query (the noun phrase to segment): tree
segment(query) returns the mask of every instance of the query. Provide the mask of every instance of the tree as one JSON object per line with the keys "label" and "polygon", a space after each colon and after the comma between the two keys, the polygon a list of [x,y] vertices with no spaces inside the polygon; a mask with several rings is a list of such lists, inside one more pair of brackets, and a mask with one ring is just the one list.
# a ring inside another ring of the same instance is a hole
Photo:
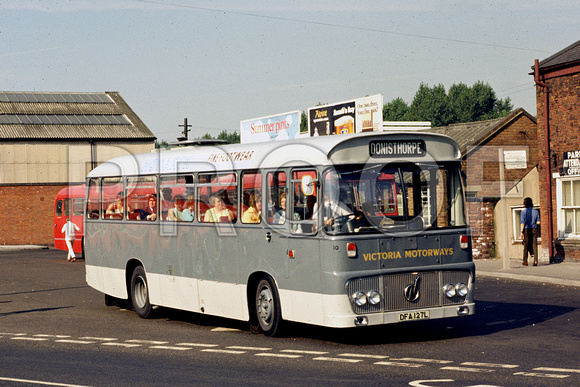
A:
{"label": "tree", "polygon": [[472,122],[502,117],[508,115],[514,108],[509,98],[502,100],[497,98],[495,93],[489,84],[478,81],[471,87],[461,83],[452,85],[447,94],[443,85],[439,84],[431,88],[427,84],[421,83],[410,106],[405,103],[400,97],[384,105],[383,110],[383,119],[389,121],[430,121],[434,127],[447,125],[455,123]]}
{"label": "tree", "polygon": [[409,107],[403,99],[399,97],[384,105],[383,108],[383,120],[388,121],[403,121],[408,120]]}
{"label": "tree", "polygon": [[228,132],[225,130],[221,130],[223,131],[219,133],[217,137],[214,137],[207,133],[200,137],[200,139],[215,139],[226,140],[230,144],[240,143],[240,134],[236,132]]}

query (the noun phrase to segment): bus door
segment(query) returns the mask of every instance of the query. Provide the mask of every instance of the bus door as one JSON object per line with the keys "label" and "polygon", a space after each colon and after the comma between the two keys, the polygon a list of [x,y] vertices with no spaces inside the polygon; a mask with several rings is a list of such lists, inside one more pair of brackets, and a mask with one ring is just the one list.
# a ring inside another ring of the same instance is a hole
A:
{"label": "bus door", "polygon": [[316,169],[292,169],[289,188],[291,192],[290,198],[291,202],[290,213],[288,218],[290,235],[288,242],[289,273],[290,278],[294,278],[309,286],[320,284],[320,258],[320,241],[313,236],[318,232],[317,225],[318,175]]}
{"label": "bus door", "polygon": [[290,207],[287,173],[286,171],[277,170],[266,173],[265,186],[262,210],[267,227],[264,230],[263,241],[260,245],[263,253],[262,256],[263,262],[260,262],[260,266],[266,270],[279,277],[288,278],[288,231],[289,223],[288,219]]}

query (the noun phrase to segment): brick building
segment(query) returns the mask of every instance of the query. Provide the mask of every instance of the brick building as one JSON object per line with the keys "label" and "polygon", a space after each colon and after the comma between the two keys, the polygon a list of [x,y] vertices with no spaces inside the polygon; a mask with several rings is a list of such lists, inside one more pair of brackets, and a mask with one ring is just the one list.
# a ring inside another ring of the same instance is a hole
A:
{"label": "brick building", "polygon": [[62,189],[72,184],[81,184],[89,170],[107,160],[120,155],[147,152],[154,148],[155,136],[121,97],[118,92],[88,93],[4,92],[0,93],[0,244],[36,244],[49,245],[53,243],[53,209],[55,196]]}
{"label": "brick building", "polygon": [[427,131],[448,135],[458,142],[463,156],[463,167],[466,177],[466,191],[469,220],[472,229],[473,255],[475,259],[503,257],[504,252],[511,258],[521,256],[521,242],[517,226],[524,196],[535,197],[534,204],[538,204],[537,183],[537,126],[536,119],[523,109],[518,108],[505,117],[483,121],[455,124],[445,127],[432,128]]}
{"label": "brick building", "polygon": [[567,260],[580,261],[580,41],[578,41],[542,61],[535,61],[532,74],[536,83],[536,91],[538,126],[540,190],[542,194],[541,218],[543,238],[550,242],[542,244],[542,260],[551,262]]}

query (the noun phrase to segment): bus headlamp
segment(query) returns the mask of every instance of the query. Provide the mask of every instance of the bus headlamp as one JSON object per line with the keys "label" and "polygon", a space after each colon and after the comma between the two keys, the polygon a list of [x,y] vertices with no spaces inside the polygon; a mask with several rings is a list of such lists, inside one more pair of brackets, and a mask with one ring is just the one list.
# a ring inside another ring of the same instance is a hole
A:
{"label": "bus headlamp", "polygon": [[464,283],[459,283],[455,286],[457,295],[461,297],[465,297],[468,293],[468,288],[466,284]]}
{"label": "bus headlamp", "polygon": [[359,291],[355,293],[351,296],[354,303],[358,306],[362,306],[366,304],[367,302],[367,297],[365,294],[365,293]]}
{"label": "bus headlamp", "polygon": [[381,301],[381,296],[379,292],[375,290],[372,290],[368,292],[366,296],[368,300],[368,302],[372,305],[376,305],[380,303]]}
{"label": "bus headlamp", "polygon": [[447,298],[453,298],[456,294],[456,289],[454,285],[450,284],[446,284],[443,288],[444,293]]}

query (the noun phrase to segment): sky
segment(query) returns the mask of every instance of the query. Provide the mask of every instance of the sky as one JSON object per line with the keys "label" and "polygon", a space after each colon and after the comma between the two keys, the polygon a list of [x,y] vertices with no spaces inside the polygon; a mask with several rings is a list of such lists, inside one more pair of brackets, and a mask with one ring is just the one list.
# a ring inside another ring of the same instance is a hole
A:
{"label": "sky", "polygon": [[400,97],[410,104],[420,84],[449,86],[462,82],[469,86],[479,81],[487,82],[501,99],[510,98],[515,108],[521,107],[536,116],[534,81],[530,73],[535,59],[543,60],[580,39],[580,2],[576,0],[427,0],[423,1],[405,0],[243,0],[0,0],[0,91],[89,92],[117,91],[160,140],[173,141],[181,134],[184,117],[193,125],[190,138],[200,137],[206,133],[215,136],[222,131],[239,132],[240,121],[297,110],[304,111],[317,105],[346,101],[382,93],[385,103]]}

